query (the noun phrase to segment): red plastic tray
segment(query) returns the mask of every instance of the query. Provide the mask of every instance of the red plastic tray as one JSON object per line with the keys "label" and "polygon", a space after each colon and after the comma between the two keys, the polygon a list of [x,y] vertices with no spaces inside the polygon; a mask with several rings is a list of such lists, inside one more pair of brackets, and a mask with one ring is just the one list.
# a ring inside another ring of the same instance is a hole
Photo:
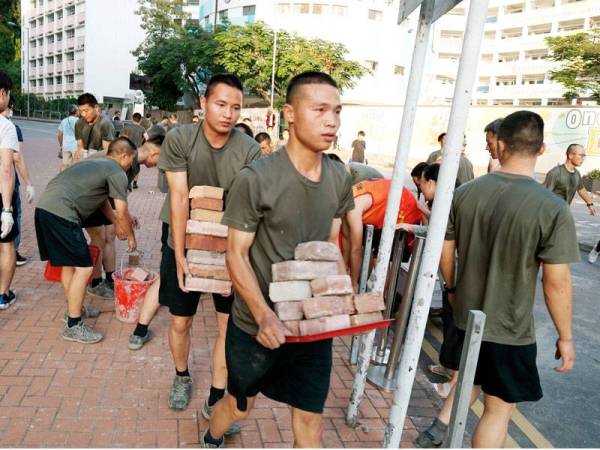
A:
{"label": "red plastic tray", "polygon": [[[45,269],[44,276],[47,281],[54,282],[61,282],[61,278],[62,266],[52,266],[48,260]],[[95,265],[99,257],[101,252],[100,248],[94,245],[88,245],[88,248],[93,265]],[[91,282],[91,276],[89,282],[87,283]]]}
{"label": "red plastic tray", "polygon": [[342,329],[318,334],[302,336],[286,336],[286,343],[305,343],[328,339],[341,336],[359,334],[388,326],[395,320],[393,318],[371,323]]}

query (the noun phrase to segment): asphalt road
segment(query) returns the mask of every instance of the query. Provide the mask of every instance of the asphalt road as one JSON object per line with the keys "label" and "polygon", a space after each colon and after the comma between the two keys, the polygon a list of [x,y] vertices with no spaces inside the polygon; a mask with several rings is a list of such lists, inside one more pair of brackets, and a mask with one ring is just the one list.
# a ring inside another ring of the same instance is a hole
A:
{"label": "asphalt road", "polygon": [[[545,306],[540,284],[538,288],[535,309],[538,344],[538,365],[544,393],[543,399],[538,402],[519,405],[519,410],[535,429],[519,427],[511,423],[510,434],[520,447],[530,447],[545,441],[556,447],[597,447],[599,443],[600,415],[598,380],[594,377],[600,375],[600,334],[597,329],[600,319],[600,262],[594,265],[587,263],[586,254],[582,254],[582,262],[572,265],[575,300],[574,313],[574,327],[577,361],[574,370],[567,374],[559,374],[552,369],[558,365],[554,358],[554,347],[556,332]],[[57,157],[56,130],[57,124],[18,120],[25,137],[24,155],[39,196],[47,183],[56,173],[60,163]],[[586,213],[580,205],[573,205],[575,217],[582,220],[586,219]],[[588,218],[591,223],[598,223],[600,218]],[[470,421],[472,430],[473,417]]]}

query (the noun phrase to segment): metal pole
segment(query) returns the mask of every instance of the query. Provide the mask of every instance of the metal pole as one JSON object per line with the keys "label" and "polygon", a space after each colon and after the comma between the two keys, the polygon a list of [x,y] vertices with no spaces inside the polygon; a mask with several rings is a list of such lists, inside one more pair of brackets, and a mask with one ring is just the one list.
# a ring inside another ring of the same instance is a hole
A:
{"label": "metal pole", "polygon": [[411,393],[430,306],[452,199],[466,122],[470,104],[472,88],[475,80],[484,25],[487,13],[488,0],[471,1],[469,10],[448,129],[446,150],[443,155],[424,253],[415,291],[415,299],[397,377],[399,389],[395,391],[389,419],[384,437],[384,446],[390,448],[398,448],[400,442]]}
{"label": "metal pole", "polygon": [[213,33],[216,33],[217,29],[218,17],[218,0],[215,0],[215,8],[214,15],[215,13],[214,22],[214,26]]}
{"label": "metal pole", "polygon": [[26,61],[27,71],[27,78],[26,82],[27,84],[27,119],[30,120],[30,94],[31,88],[30,79],[29,74],[30,76],[30,47],[29,36],[30,28],[26,26],[26,33],[27,57]]}
{"label": "metal pole", "polygon": [[[416,34],[414,50],[398,142],[394,167],[382,233],[374,275],[374,292],[383,292],[391,251],[393,237],[400,205],[405,173],[412,136],[418,100],[428,47],[433,11],[436,0],[424,0],[421,6],[418,29]],[[354,380],[353,389],[346,417],[346,423],[351,426],[357,423],[358,409],[364,395],[365,383],[371,355],[375,332],[373,330],[363,337],[356,375]]]}
{"label": "metal pole", "polygon": [[469,409],[471,401],[472,391],[483,334],[486,319],[486,315],[481,311],[470,310],[469,313],[465,337],[465,345],[462,350],[458,377],[452,409],[449,427],[449,448],[461,448]]}
{"label": "metal pole", "polygon": [[[374,230],[374,225],[367,225],[366,228],[365,239],[365,243],[360,275],[358,292],[363,294],[366,290],[366,284],[368,279],[368,275],[372,252],[372,246]],[[359,346],[359,342],[363,335],[354,335],[351,342],[350,363],[354,365],[357,363]]]}
{"label": "metal pole", "polygon": [[273,113],[274,101],[274,87],[275,79],[276,63],[276,59],[277,45],[278,33],[276,29],[274,32],[273,46],[272,63],[271,89],[270,107],[271,113]]}

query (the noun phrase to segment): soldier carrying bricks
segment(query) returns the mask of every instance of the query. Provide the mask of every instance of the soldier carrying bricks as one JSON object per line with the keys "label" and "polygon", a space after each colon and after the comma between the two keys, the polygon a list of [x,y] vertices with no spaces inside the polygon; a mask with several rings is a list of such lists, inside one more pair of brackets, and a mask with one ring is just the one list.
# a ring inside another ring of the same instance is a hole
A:
{"label": "soldier carrying bricks", "polygon": [[[169,214],[160,217],[169,223],[168,245],[163,248],[160,270],[159,302],[170,309],[169,343],[176,371],[168,402],[170,408],[180,410],[187,408],[191,393],[192,380],[188,368],[190,345],[190,331],[201,295],[186,288],[185,277],[191,274],[186,258],[186,232],[187,222],[190,217],[190,192],[195,186],[216,187],[220,194],[230,188],[235,177],[244,166],[260,157],[260,147],[255,141],[233,128],[239,117],[243,99],[243,86],[238,78],[229,74],[217,74],[209,80],[205,94],[201,99],[201,106],[205,114],[205,120],[197,124],[183,125],[173,129],[168,133],[161,149],[159,168],[166,173],[169,189],[165,207]],[[213,353],[213,375],[210,396],[202,411],[203,415],[210,416],[211,405],[223,396],[226,385],[227,375],[224,353],[226,326],[233,299],[213,295],[218,322],[219,332]],[[211,221],[217,215],[213,214],[197,220]]]}
{"label": "soldier carrying bricks", "polygon": [[[294,259],[295,249],[299,243],[311,241],[337,242],[342,216],[354,207],[351,178],[343,166],[321,154],[332,144],[340,124],[341,103],[336,83],[329,75],[318,72],[307,72],[296,76],[289,82],[284,109],[286,121],[290,126],[290,138],[288,144],[270,156],[255,162],[242,170],[236,179],[230,193],[223,223],[229,226],[227,262],[235,290],[235,298],[226,338],[226,354],[229,376],[226,396],[215,405],[208,430],[201,441],[206,448],[223,446],[223,436],[232,423],[247,417],[259,392],[291,406],[295,447],[321,447],[322,413],[328,392],[332,365],[332,339],[300,344],[285,344],[285,336],[289,331],[275,314],[269,294],[273,264]],[[337,262],[338,273],[346,274],[341,256]]]}

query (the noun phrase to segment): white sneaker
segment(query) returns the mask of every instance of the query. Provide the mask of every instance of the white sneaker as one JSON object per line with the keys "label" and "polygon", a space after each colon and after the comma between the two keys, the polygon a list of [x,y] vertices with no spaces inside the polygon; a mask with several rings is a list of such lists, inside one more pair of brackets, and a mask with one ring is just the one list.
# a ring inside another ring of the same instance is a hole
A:
{"label": "white sneaker", "polygon": [[588,261],[593,264],[594,263],[597,261],[599,254],[599,253],[594,247],[590,252],[588,256]]}

